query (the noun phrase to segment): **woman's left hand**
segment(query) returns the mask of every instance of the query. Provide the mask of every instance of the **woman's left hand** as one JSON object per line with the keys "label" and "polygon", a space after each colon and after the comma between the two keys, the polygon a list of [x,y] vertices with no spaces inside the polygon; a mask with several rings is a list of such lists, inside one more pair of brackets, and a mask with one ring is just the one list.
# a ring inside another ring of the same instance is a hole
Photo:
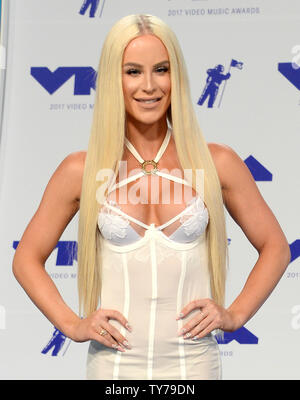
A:
{"label": "woman's left hand", "polygon": [[183,325],[181,329],[178,333],[178,335],[184,335],[184,338],[201,338],[207,335],[215,329],[232,332],[241,327],[234,317],[231,312],[220,306],[210,299],[199,299],[191,302],[181,310],[177,320],[186,317],[193,309],[199,309],[199,313],[195,314],[187,323]]}

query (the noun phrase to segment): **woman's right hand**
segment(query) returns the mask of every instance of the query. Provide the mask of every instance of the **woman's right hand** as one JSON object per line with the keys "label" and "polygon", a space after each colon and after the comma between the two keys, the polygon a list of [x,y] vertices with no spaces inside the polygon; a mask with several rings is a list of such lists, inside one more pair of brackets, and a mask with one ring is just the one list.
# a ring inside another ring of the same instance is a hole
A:
{"label": "woman's right hand", "polygon": [[[99,308],[99,309],[86,318],[80,320],[73,328],[70,338],[76,342],[84,342],[90,340],[95,340],[108,347],[116,348],[114,349],[124,352],[124,346],[128,349],[132,349],[127,340],[114,326],[109,323],[109,319],[113,319],[118,321],[131,333],[131,328],[125,317],[117,310],[103,309]],[[104,335],[100,335],[100,333],[103,329],[108,332]]]}

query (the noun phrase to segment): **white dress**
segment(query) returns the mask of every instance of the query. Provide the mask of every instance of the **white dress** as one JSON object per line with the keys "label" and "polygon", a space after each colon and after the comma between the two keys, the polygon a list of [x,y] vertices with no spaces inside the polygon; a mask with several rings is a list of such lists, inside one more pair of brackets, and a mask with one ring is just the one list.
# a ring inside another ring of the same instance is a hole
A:
{"label": "white dress", "polygon": [[[142,220],[145,205],[120,205],[109,195],[98,216],[98,225],[100,232],[102,267],[102,288],[100,306],[104,309],[116,309],[124,315],[132,327],[132,332],[127,331],[118,321],[110,319],[109,323],[116,327],[126,338],[132,347],[121,352],[103,345],[95,341],[90,342],[87,363],[87,378],[106,380],[180,380],[221,379],[221,365],[218,344],[212,333],[199,340],[186,339],[178,335],[180,328],[200,310],[194,310],[182,320],[175,319],[183,307],[193,300],[203,298],[211,298],[208,264],[206,230],[209,220],[208,211],[200,196],[192,193],[191,197],[182,204],[161,205],[166,222],[159,226],[145,224]],[[148,179],[150,174],[142,171],[121,181],[113,186],[109,193],[113,194],[129,183]],[[175,185],[189,185],[184,179],[153,169],[157,179],[173,181]],[[169,129],[154,162],[158,162],[166,148],[172,133]],[[127,147],[140,162],[144,161],[129,141],[125,139]]]}

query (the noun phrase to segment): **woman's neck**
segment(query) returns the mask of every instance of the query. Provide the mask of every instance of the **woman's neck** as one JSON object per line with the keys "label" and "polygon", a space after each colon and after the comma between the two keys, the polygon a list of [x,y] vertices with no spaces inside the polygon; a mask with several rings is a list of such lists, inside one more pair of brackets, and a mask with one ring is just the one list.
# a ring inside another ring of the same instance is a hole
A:
{"label": "woman's neck", "polygon": [[141,156],[145,159],[151,159],[155,156],[161,145],[165,137],[168,127],[167,120],[157,123],[153,125],[138,124],[134,124],[127,122],[127,126],[126,135],[127,138]]}

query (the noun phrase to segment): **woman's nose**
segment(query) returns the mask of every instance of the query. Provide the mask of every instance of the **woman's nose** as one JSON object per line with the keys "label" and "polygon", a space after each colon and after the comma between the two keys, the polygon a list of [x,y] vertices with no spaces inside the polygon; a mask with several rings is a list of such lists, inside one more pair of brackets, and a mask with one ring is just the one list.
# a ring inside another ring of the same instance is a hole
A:
{"label": "woman's nose", "polygon": [[147,91],[148,92],[153,92],[155,89],[155,82],[153,78],[151,71],[150,73],[146,73],[144,74],[143,85],[143,90]]}

